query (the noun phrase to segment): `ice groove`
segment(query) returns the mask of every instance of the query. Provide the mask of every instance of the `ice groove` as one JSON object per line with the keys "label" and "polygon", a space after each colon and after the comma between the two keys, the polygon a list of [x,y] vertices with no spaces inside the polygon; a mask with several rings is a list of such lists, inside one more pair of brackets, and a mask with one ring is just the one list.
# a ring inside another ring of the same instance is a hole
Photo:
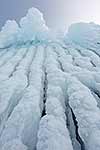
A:
{"label": "ice groove", "polygon": [[[40,44],[28,46],[28,48],[22,47],[15,49],[15,54],[13,51],[10,56],[10,52],[6,53],[7,50],[5,49],[4,59],[8,57],[10,58],[4,63],[0,69],[1,74],[0,77],[0,82],[2,83],[0,86],[0,106],[2,106],[0,112],[0,147],[4,150],[6,149],[7,145],[13,145],[17,144],[29,150],[61,150],[63,144],[63,150],[94,150],[94,147],[97,147],[97,150],[100,145],[98,138],[100,134],[99,119],[100,121],[100,80],[99,76],[100,60],[99,56],[95,53],[81,47],[77,45],[64,45],[58,42],[52,42],[47,44]],[[97,141],[95,140],[95,133]],[[3,54],[1,50],[1,56]],[[93,137],[93,141],[91,137]]]}

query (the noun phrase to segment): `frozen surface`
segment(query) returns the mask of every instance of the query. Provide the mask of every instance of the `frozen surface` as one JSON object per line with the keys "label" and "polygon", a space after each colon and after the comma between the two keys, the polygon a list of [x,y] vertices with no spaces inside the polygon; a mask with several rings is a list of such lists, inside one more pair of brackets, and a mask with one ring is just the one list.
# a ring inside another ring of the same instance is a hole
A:
{"label": "frozen surface", "polygon": [[100,26],[93,23],[80,23],[72,25],[69,29],[68,34],[63,37],[63,33],[52,32],[46,25],[45,21],[41,12],[35,8],[30,8],[26,16],[21,19],[18,24],[14,21],[7,21],[0,33],[0,150],[72,150],[100,150],[100,41]]}
{"label": "frozen surface", "polygon": [[29,42],[34,41],[34,42],[46,40],[47,38],[48,32],[49,30],[45,23],[45,21],[43,17],[43,15],[38,9],[34,8],[30,8],[28,11],[28,12],[25,17],[24,17],[20,20],[19,24],[14,20],[8,20],[5,24],[0,33],[0,48],[8,47],[14,45],[18,45],[20,44]]}
{"label": "frozen surface", "polygon": [[73,24],[69,27],[68,36],[71,40],[77,44],[78,44],[86,48],[92,49],[94,51],[100,55],[100,50],[99,52],[100,46],[100,25],[98,25],[94,23],[75,23],[77,24]]}

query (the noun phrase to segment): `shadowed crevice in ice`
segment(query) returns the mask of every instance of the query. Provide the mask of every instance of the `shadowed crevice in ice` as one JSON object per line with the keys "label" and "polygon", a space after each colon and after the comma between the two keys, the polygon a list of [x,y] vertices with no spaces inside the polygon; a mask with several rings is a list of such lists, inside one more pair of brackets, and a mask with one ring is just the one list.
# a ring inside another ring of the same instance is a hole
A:
{"label": "shadowed crevice in ice", "polygon": [[75,115],[72,109],[69,105],[70,104],[67,104],[66,109],[66,119],[67,117],[66,124],[67,126],[72,140],[73,148],[75,150],[86,150],[85,147],[85,145],[82,139],[79,134],[78,129],[78,123]]}
{"label": "shadowed crevice in ice", "polygon": [[85,145],[82,139],[79,134],[78,130],[79,126],[78,128],[78,123],[75,115],[72,109],[73,108],[70,108],[71,110],[72,115],[75,127],[76,134],[76,138],[78,142],[79,142],[81,146],[81,150],[85,150]]}
{"label": "shadowed crevice in ice", "polygon": [[99,108],[100,110],[100,93],[98,91],[92,90],[91,91],[91,92],[96,100],[97,101],[97,105]]}
{"label": "shadowed crevice in ice", "polygon": [[46,107],[45,106],[47,98],[47,83],[48,85],[47,81],[48,83],[47,78],[47,74],[45,68],[44,71],[45,77],[44,81],[43,94],[44,92],[43,97],[43,107],[42,116],[40,117],[44,117],[46,114]]}
{"label": "shadowed crevice in ice", "polygon": [[41,118],[45,116],[46,114],[46,107],[47,95],[48,83],[47,76],[46,63],[45,65],[46,57],[46,44],[44,47],[44,59],[42,69],[43,67],[44,77],[43,90],[43,108]]}

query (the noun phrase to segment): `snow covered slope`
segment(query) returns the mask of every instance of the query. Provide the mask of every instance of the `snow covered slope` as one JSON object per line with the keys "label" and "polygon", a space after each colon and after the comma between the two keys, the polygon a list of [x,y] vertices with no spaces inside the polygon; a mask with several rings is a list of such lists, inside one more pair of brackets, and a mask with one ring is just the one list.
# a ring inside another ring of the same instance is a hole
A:
{"label": "snow covered slope", "polygon": [[69,28],[68,32],[68,36],[71,40],[77,44],[79,44],[79,45],[92,50],[98,53],[99,54],[100,54],[100,50],[99,52],[100,46],[100,25],[98,25],[94,23],[75,23],[77,24],[72,24]]}
{"label": "snow covered slope", "polygon": [[[96,38],[99,42],[99,32],[96,34],[100,27],[93,24],[73,25],[69,30],[67,37],[63,43],[62,38],[52,38],[51,32],[45,24],[42,14],[37,9],[31,8],[25,17],[20,20],[20,26],[14,21],[8,21],[0,33],[0,150],[71,150],[100,150],[100,53]],[[85,30],[89,33],[86,40]],[[91,37],[90,33],[95,36]],[[80,29],[84,27],[84,30]],[[94,32],[91,32],[92,28]]]}

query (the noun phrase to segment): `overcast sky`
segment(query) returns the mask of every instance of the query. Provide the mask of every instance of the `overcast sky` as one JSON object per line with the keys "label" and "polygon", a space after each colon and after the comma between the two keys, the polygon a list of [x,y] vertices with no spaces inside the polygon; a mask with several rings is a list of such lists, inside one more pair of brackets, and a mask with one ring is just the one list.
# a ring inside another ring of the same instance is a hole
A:
{"label": "overcast sky", "polygon": [[28,8],[33,7],[39,8],[39,9],[44,15],[44,17],[47,23],[47,25],[53,28],[59,29],[60,28],[68,28],[68,27],[71,23],[83,21],[86,22],[94,22],[100,24],[100,0],[0,0],[0,29],[1,27],[7,19],[14,19],[18,20],[23,16],[25,15],[28,9]]}

